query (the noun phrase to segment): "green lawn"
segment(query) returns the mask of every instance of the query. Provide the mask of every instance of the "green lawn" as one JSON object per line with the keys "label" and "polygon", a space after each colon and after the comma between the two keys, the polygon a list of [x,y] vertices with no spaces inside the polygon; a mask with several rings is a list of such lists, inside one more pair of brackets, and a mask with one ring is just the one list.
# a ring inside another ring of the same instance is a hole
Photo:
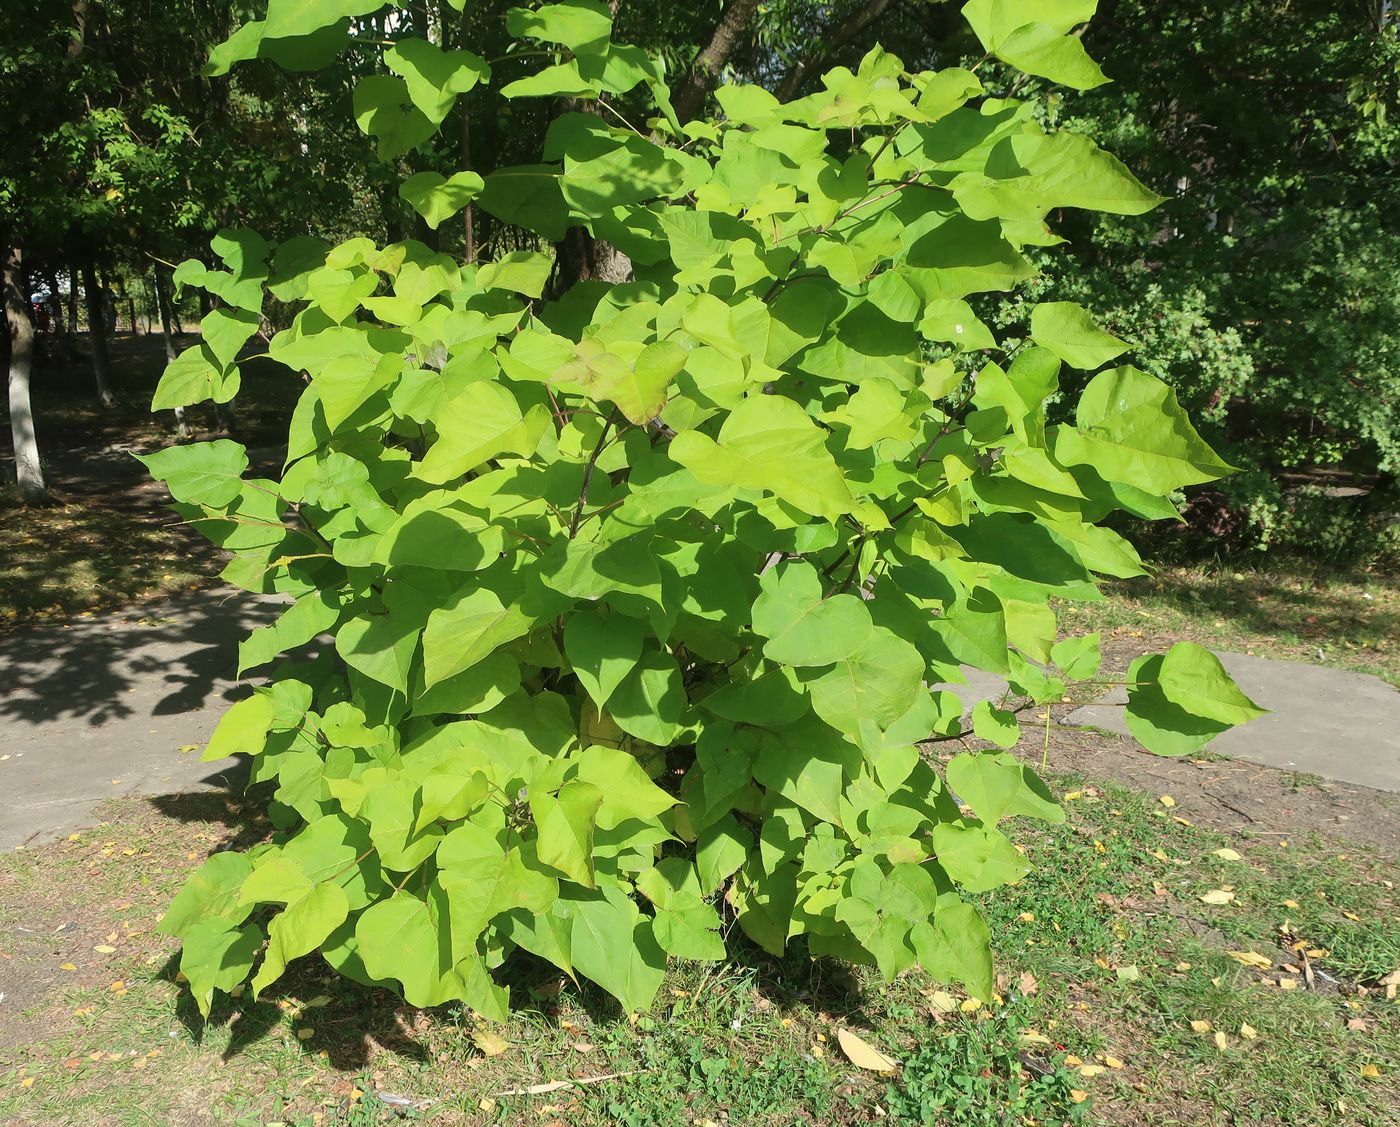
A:
{"label": "green lawn", "polygon": [[[111,807],[109,824],[50,847],[10,853],[0,865],[0,917],[12,990],[0,1076],[0,1120],[16,1124],[338,1123],[681,1124],[1167,1124],[1392,1125],[1400,1115],[1400,1006],[1377,981],[1400,966],[1400,911],[1394,859],[1316,840],[1226,836],[1187,824],[1155,796],[1056,776],[1070,819],[1063,827],[1020,826],[1017,839],[1038,867],[1021,885],[983,898],[998,952],[998,996],[977,1001],[912,973],[886,985],[867,972],[794,955],[780,963],[751,950],[735,964],[676,966],[652,1011],[629,1021],[601,996],[524,963],[512,971],[516,1016],[506,1028],[482,1030],[450,1008],[423,1014],[382,993],[330,979],[312,959],[269,999],[240,998],[202,1025],[172,979],[173,943],[151,929],[184,874],[223,840],[260,833],[221,799],[179,800],[178,819],[131,800]],[[837,1042],[845,1028],[902,1063],[889,1077],[852,1066]],[[506,1094],[571,1078],[585,1083],[531,1094]]]}
{"label": "green lawn", "polygon": [[1400,576],[1383,572],[1312,572],[1303,566],[1249,569],[1215,566],[1161,568],[1154,576],[1110,583],[1103,603],[1067,608],[1066,627],[1108,631],[1124,636],[1177,640],[1187,638],[1216,649],[1230,649],[1290,660],[1320,663],[1378,675],[1400,688]]}

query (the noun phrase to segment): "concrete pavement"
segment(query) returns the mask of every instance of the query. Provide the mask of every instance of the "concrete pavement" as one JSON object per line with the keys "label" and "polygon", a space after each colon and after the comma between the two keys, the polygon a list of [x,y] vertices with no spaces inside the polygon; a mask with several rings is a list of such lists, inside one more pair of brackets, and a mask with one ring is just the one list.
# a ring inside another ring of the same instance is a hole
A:
{"label": "concrete pavement", "polygon": [[127,795],[174,794],[222,785],[235,762],[200,763],[199,752],[229,700],[239,695],[234,687],[237,645],[249,630],[276,617],[279,603],[225,589],[193,592],[59,625],[36,626],[0,637],[0,849],[43,842],[97,822],[92,810],[105,799]]}
{"label": "concrete pavement", "polygon": [[[1208,751],[1281,769],[1297,771],[1380,790],[1400,792],[1400,691],[1374,676],[1325,667],[1220,651],[1217,656],[1245,693],[1270,714],[1230,730],[1207,745]],[[1118,688],[1096,702],[1077,709],[1066,718],[1066,723],[1129,735],[1125,715],[1126,689]]]}

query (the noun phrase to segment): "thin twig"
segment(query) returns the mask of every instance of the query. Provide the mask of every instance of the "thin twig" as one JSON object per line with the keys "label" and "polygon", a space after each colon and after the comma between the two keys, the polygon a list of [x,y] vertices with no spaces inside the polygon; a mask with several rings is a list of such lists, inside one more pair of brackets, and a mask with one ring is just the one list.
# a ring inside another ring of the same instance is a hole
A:
{"label": "thin twig", "polygon": [[596,444],[585,467],[578,501],[568,534],[569,539],[575,538],[582,519],[584,508],[587,502],[592,474],[604,447],[614,420],[614,416],[610,415],[605,421]]}

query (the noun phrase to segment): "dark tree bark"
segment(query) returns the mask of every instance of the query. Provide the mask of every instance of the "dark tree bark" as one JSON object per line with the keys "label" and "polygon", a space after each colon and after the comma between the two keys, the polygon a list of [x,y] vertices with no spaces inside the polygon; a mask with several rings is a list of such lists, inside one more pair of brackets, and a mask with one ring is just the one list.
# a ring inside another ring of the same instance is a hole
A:
{"label": "dark tree bark", "polygon": [[[71,324],[65,321],[64,311],[56,271],[50,267],[44,271],[43,276],[52,297],[53,352],[60,362],[66,364],[73,363],[78,353],[73,341],[73,330]],[[76,317],[75,307],[70,299],[71,319]]]}
{"label": "dark tree bark", "polygon": [[782,101],[789,101],[795,96],[812,69],[820,65],[834,52],[863,31],[889,8],[892,0],[868,0],[853,11],[838,25],[822,34],[797,64],[790,70],[777,87],[775,94]]}
{"label": "dark tree bark", "polygon": [[78,329],[78,297],[79,285],[78,272],[70,266],[68,270],[69,286],[69,291],[67,307],[68,331],[71,339],[76,337]]}
{"label": "dark tree bark", "polygon": [[673,103],[678,117],[683,124],[699,116],[707,96],[714,86],[722,69],[738,43],[744,30],[753,18],[758,5],[758,0],[731,0],[707,45],[697,56]]}
{"label": "dark tree bark", "polygon": [[104,406],[111,406],[114,401],[110,377],[110,366],[107,347],[104,303],[102,293],[98,287],[95,266],[91,262],[83,264],[82,275],[93,369],[99,401]]}
{"label": "dark tree bark", "polygon": [[48,499],[39,456],[30,396],[30,378],[32,367],[34,328],[25,285],[22,247],[16,241],[6,248],[3,270],[3,298],[7,330],[8,356],[8,399],[17,485],[22,500],[27,504],[42,503]]}
{"label": "dark tree bark", "polygon": [[156,300],[160,319],[167,362],[173,361],[177,355],[172,328],[172,321],[169,297],[161,269],[158,265],[153,271],[153,276]]}
{"label": "dark tree bark", "polygon": [[[161,324],[165,354],[168,363],[176,358],[177,352],[171,322],[171,308],[161,267],[157,265],[153,270],[153,279],[157,308]],[[181,437],[187,436],[190,430],[184,407],[175,407],[174,411],[178,432]]]}

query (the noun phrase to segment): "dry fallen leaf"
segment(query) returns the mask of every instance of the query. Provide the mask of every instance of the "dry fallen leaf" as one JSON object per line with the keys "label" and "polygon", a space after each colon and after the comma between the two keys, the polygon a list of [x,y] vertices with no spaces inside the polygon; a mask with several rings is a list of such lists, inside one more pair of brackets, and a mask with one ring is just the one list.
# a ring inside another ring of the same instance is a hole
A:
{"label": "dry fallen leaf", "polygon": [[1189,1023],[1194,1032],[1201,1033],[1209,1032],[1211,1028],[1211,1023],[1207,1020],[1193,1020]]}
{"label": "dry fallen leaf", "polygon": [[928,997],[931,1008],[936,1012],[950,1013],[958,1009],[958,1001],[950,994],[941,990],[934,990]]}
{"label": "dry fallen leaf", "polygon": [[1235,898],[1235,892],[1222,889],[1214,889],[1203,894],[1198,898],[1204,903],[1217,906],[1230,904]]}
{"label": "dry fallen leaf", "polygon": [[1101,1065],[1086,1064],[1079,1067],[1078,1073],[1085,1078],[1092,1078],[1101,1074],[1105,1071],[1105,1067]]}
{"label": "dry fallen leaf", "polygon": [[1124,1065],[1123,1061],[1116,1057],[1106,1054],[1100,1054],[1101,1059],[1109,1068],[1116,1069],[1122,1069]]}
{"label": "dry fallen leaf", "polygon": [[1372,1079],[1379,1079],[1381,1074],[1377,1065],[1369,1063],[1361,1066],[1360,1074],[1363,1078]]}
{"label": "dry fallen leaf", "polygon": [[315,1032],[313,1028],[309,1027],[303,1027],[296,1030],[296,1038],[301,1041],[306,1041],[313,1037]]}
{"label": "dry fallen leaf", "polygon": [[1077,1089],[1070,1089],[1069,1093],[1071,1100],[1075,1103],[1083,1103],[1088,1097],[1088,1092]]}
{"label": "dry fallen leaf", "polygon": [[1231,958],[1244,965],[1266,970],[1270,968],[1272,964],[1268,957],[1253,951],[1237,951],[1231,950],[1226,952]]}
{"label": "dry fallen leaf", "polygon": [[479,1050],[487,1057],[492,1057],[500,1055],[508,1049],[509,1045],[507,1041],[497,1033],[487,1029],[479,1029],[473,1035],[472,1040]]}
{"label": "dry fallen leaf", "polygon": [[1214,850],[1213,855],[1221,859],[1231,861],[1238,861],[1242,860],[1242,855],[1235,850],[1227,847]]}
{"label": "dry fallen leaf", "polygon": [[843,1052],[852,1063],[860,1068],[877,1072],[891,1072],[896,1070],[898,1066],[895,1060],[872,1046],[845,1028],[839,1028],[837,1034],[837,1040]]}
{"label": "dry fallen leaf", "polygon": [[1176,800],[1169,794],[1164,794],[1159,797],[1159,801],[1162,806],[1169,809],[1176,807]]}
{"label": "dry fallen leaf", "polygon": [[1227,1047],[1227,1039],[1226,1034],[1222,1031],[1217,1030],[1214,1035],[1214,1041],[1218,1049],[1223,1050]]}
{"label": "dry fallen leaf", "polygon": [[1297,988],[1299,982],[1294,978],[1280,978],[1278,982],[1279,987],[1284,990],[1293,990]]}
{"label": "dry fallen leaf", "polygon": [[1246,1023],[1242,1023],[1239,1030],[1240,1036],[1247,1040],[1255,1040],[1258,1035],[1257,1030],[1253,1027]]}

